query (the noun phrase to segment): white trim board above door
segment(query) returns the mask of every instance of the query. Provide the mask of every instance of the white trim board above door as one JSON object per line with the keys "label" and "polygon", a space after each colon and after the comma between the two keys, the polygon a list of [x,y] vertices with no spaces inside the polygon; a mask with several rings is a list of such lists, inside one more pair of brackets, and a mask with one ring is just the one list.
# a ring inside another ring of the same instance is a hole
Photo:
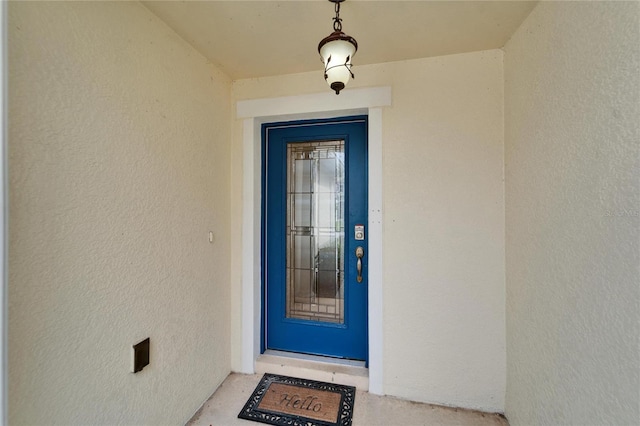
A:
{"label": "white trim board above door", "polygon": [[260,269],[261,225],[261,144],[260,127],[262,123],[270,121],[298,120],[312,118],[327,118],[355,113],[368,114],[369,220],[368,227],[369,249],[369,392],[383,395],[383,317],[382,221],[382,107],[391,105],[391,87],[386,87],[344,90],[339,96],[329,92],[317,94],[238,101],[236,107],[237,118],[243,118],[243,180],[242,235],[242,304],[241,373],[253,374],[255,361],[260,353],[261,311],[261,273]]}

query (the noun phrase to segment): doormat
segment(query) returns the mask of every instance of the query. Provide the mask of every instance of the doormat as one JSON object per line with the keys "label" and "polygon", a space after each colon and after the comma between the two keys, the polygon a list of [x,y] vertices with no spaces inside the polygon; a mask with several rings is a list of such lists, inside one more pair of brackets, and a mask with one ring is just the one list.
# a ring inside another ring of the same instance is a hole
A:
{"label": "doormat", "polygon": [[238,416],[239,418],[274,425],[301,426],[350,426],[352,422],[353,409],[356,391],[355,387],[316,381],[270,374],[266,373],[263,377],[251,396]]}

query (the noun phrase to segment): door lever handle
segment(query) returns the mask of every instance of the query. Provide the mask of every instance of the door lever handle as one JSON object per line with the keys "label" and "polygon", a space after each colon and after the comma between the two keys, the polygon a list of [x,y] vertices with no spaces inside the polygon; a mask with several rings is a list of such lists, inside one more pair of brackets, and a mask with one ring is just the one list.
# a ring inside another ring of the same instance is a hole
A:
{"label": "door lever handle", "polygon": [[355,254],[357,258],[357,265],[356,263],[357,271],[357,281],[358,283],[362,282],[363,278],[362,277],[362,259],[364,255],[364,251],[363,247],[359,246],[355,249]]}

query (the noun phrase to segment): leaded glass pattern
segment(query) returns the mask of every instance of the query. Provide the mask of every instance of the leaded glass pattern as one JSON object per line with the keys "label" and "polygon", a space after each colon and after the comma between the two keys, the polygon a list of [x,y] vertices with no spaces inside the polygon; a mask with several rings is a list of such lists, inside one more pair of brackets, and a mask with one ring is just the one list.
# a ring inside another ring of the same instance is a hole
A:
{"label": "leaded glass pattern", "polygon": [[345,177],[344,162],[344,141],[320,141],[322,142],[287,143],[287,214],[286,231],[287,237],[286,248],[287,252],[286,273],[286,317],[344,324],[344,181]]}

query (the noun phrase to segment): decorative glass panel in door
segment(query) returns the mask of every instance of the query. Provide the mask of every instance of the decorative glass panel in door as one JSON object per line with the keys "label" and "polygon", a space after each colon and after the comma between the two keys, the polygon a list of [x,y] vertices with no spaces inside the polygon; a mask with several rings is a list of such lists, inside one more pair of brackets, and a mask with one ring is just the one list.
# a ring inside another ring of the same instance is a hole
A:
{"label": "decorative glass panel in door", "polygon": [[344,141],[320,141],[322,142],[287,143],[287,258],[286,317],[344,324],[344,264],[343,260],[344,234]]}

